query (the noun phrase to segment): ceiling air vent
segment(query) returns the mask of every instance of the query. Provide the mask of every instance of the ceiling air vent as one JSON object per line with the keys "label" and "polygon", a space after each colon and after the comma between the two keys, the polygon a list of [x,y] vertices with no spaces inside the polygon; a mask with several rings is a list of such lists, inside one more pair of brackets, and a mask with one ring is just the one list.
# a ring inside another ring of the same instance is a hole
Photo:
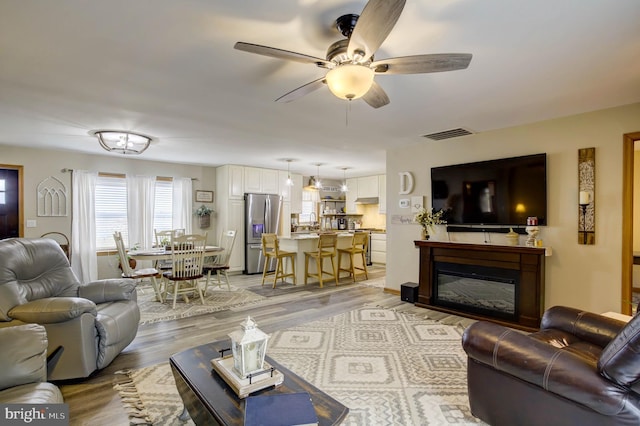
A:
{"label": "ceiling air vent", "polygon": [[423,137],[434,140],[441,140],[459,137],[473,134],[473,132],[463,128],[455,128],[457,129],[452,129],[440,132],[429,134],[423,135]]}

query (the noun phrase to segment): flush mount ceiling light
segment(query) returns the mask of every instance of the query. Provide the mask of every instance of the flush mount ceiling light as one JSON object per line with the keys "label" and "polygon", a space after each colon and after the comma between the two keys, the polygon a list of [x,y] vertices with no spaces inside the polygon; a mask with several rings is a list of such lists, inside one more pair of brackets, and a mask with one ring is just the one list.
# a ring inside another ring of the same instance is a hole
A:
{"label": "flush mount ceiling light", "polygon": [[119,153],[125,155],[138,155],[145,151],[149,146],[152,138],[148,136],[136,133],[125,131],[101,130],[89,132],[91,135],[97,137],[100,144],[106,151]]}

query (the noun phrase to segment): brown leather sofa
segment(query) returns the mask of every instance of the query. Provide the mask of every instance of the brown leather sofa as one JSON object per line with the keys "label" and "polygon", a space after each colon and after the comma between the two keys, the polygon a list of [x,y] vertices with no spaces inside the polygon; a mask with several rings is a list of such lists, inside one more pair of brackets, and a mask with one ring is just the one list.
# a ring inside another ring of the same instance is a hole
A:
{"label": "brown leather sofa", "polygon": [[640,316],[635,316],[629,323],[568,307],[556,306],[544,312],[539,332],[528,334],[492,323],[481,321],[473,324],[464,331],[462,343],[468,357],[468,392],[471,411],[477,417],[491,425],[582,425],[640,425]]}

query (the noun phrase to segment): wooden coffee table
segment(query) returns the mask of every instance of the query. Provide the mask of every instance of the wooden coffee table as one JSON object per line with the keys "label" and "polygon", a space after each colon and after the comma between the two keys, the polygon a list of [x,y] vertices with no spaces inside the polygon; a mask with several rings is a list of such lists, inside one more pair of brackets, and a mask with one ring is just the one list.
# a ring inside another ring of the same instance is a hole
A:
{"label": "wooden coffee table", "polygon": [[[215,342],[192,348],[174,355],[170,359],[170,364],[176,385],[187,412],[196,425],[243,425],[244,419],[244,399],[240,399],[226,382],[211,367],[210,359],[220,357],[219,350],[230,347],[230,340]],[[267,356],[267,362],[284,374],[284,383],[276,388],[271,387],[252,394],[252,396],[268,394],[306,392],[310,394],[320,425],[334,425],[340,423],[348,413],[349,409],[331,397],[286,368]]]}

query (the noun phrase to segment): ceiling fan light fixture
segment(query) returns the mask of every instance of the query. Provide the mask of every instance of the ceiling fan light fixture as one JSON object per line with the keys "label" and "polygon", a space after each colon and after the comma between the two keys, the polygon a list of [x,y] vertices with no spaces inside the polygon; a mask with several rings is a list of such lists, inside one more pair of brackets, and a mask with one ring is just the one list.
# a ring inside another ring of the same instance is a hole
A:
{"label": "ceiling fan light fixture", "polygon": [[152,138],[148,136],[136,133],[125,131],[101,130],[89,132],[89,133],[97,138],[101,147],[105,149],[106,151],[119,153],[125,155],[138,155],[145,151],[150,145]]}
{"label": "ceiling fan light fixture", "polygon": [[351,100],[360,98],[366,94],[372,86],[374,78],[374,71],[366,65],[350,64],[342,64],[330,70],[326,75],[326,82],[331,92],[337,97],[342,99]]}

